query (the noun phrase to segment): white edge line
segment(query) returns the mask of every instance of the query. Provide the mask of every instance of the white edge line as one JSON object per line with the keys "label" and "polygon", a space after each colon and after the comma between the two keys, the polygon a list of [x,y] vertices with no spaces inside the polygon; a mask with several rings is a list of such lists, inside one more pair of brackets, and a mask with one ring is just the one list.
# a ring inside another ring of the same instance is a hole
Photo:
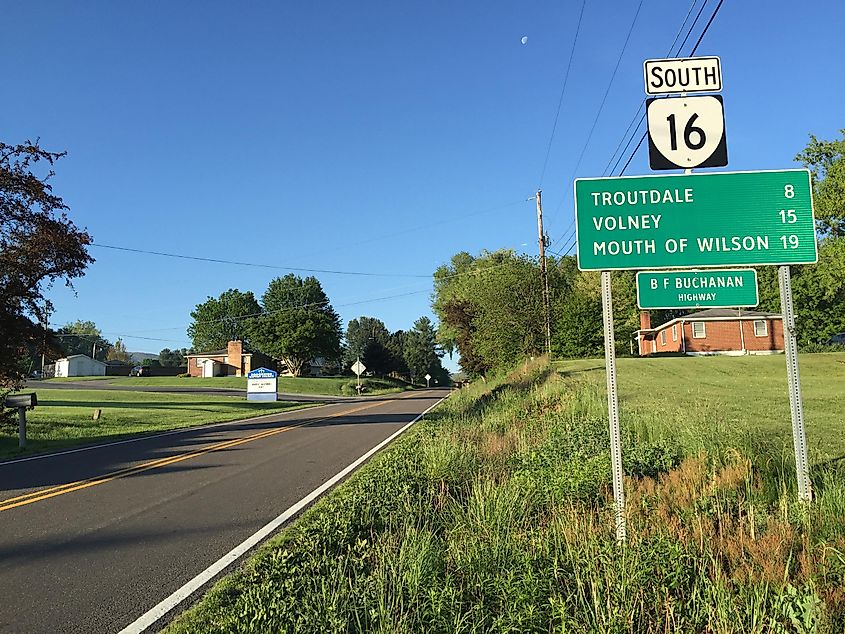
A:
{"label": "white edge line", "polygon": [[177,590],[133,622],[121,630],[118,634],[140,634],[156,623],[160,619],[247,552],[266,538],[300,511],[329,489],[373,455],[421,419],[431,410],[448,397],[443,397],[412,420],[301,499]]}
{"label": "white edge line", "polygon": [[[294,407],[267,414],[252,417],[202,425],[198,425],[152,434],[144,434],[122,440],[105,443],[95,444],[77,448],[41,454],[4,461],[0,461],[0,468],[8,465],[35,460],[51,458],[76,453],[147,440],[205,429],[211,429],[223,426],[245,423],[255,421],[273,416],[277,416],[300,411],[311,411],[339,403],[329,403],[308,407],[311,402],[302,402],[303,407]],[[290,403],[295,401],[285,401]]]}

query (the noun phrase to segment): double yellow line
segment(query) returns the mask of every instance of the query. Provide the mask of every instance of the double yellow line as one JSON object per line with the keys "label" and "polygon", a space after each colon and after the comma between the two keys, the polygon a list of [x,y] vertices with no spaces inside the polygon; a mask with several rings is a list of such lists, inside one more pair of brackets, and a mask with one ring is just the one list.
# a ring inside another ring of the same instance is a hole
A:
{"label": "double yellow line", "polygon": [[99,476],[42,489],[15,497],[0,501],[0,512],[23,506],[106,483],[113,480],[149,470],[166,466],[216,451],[226,449],[312,424],[330,419],[344,416],[377,406],[392,402],[392,401],[382,401],[308,421],[297,425],[291,425],[260,432],[244,437],[217,443],[201,449],[173,456],[150,461],[131,467],[118,470]]}

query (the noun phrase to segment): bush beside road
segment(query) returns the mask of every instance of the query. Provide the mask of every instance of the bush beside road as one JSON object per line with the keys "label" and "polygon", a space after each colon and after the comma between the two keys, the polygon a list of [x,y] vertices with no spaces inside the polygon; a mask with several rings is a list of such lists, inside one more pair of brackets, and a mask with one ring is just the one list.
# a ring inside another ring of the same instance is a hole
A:
{"label": "bush beside road", "polygon": [[621,552],[614,539],[603,363],[586,361],[528,367],[503,379],[478,382],[459,392],[263,548],[239,571],[219,582],[199,604],[173,622],[167,632],[228,631],[591,631],[842,632],[845,619],[845,464],[825,458],[843,450],[842,364],[845,356],[801,358],[816,499],[808,512],[797,499],[792,468],[789,411],[786,405],[783,358],[620,360],[624,458],[629,518],[629,546]]}
{"label": "bush beside road", "polygon": [[[69,447],[75,445],[110,441],[125,436],[241,419],[308,406],[308,404],[284,402],[247,402],[244,397],[214,396],[197,393],[160,393],[129,391],[83,390],[44,390],[38,389],[38,407],[27,412],[27,449],[22,453],[18,448],[17,430],[0,428],[0,459]],[[94,411],[101,409],[99,419],[93,420]]]}

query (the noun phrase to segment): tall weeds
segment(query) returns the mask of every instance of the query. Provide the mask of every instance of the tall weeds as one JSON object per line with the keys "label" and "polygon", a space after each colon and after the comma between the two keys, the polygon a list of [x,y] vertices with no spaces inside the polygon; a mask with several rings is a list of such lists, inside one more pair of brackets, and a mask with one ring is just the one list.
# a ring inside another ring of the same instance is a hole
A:
{"label": "tall weeds", "polygon": [[787,470],[741,448],[699,446],[693,454],[676,440],[650,433],[647,420],[630,420],[624,441],[630,542],[621,549],[614,541],[605,401],[599,375],[557,373],[539,362],[501,379],[475,385],[449,399],[444,406],[269,544],[240,572],[220,584],[194,609],[171,626],[172,631],[388,632],[844,632],[845,623],[845,484],[831,468],[817,476],[818,499],[809,511],[795,498]]}

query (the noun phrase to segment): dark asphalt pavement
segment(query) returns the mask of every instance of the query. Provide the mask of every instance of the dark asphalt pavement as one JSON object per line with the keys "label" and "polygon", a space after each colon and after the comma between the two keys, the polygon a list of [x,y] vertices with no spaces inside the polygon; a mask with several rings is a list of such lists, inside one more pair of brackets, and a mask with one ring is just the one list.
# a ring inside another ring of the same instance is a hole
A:
{"label": "dark asphalt pavement", "polygon": [[118,632],[274,518],[446,395],[446,390],[426,390],[373,398],[367,402],[340,403],[100,447],[0,464],[0,632]]}

